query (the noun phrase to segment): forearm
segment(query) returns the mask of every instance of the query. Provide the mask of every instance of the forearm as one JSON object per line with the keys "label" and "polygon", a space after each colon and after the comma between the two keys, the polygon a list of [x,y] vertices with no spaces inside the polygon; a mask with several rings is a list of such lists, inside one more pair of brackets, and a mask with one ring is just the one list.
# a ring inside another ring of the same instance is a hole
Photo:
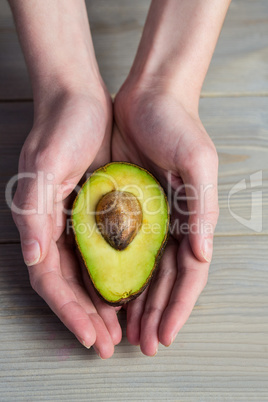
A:
{"label": "forearm", "polygon": [[198,103],[200,93],[221,29],[227,11],[231,0],[212,1],[208,0],[152,0],[142,37],[129,78],[134,77],[143,84],[156,79],[159,85],[169,86],[169,90],[183,93],[190,102]]}
{"label": "forearm", "polygon": [[40,94],[50,96],[64,88],[78,88],[82,91],[99,81],[100,77],[92,42],[89,27],[85,5],[83,0],[28,0],[24,1],[16,0],[9,0],[13,13],[22,47],[32,82],[34,100],[39,102]]}

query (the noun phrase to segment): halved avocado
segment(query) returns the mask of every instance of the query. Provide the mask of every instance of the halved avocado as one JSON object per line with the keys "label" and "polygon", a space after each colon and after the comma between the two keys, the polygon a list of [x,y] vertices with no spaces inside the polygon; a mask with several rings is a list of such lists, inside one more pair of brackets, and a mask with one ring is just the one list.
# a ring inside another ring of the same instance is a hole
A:
{"label": "halved avocado", "polygon": [[133,164],[122,162],[114,162],[97,169],[84,184],[74,202],[72,213],[72,223],[76,242],[95,289],[106,302],[114,306],[123,304],[138,296],[147,286],[157,266],[166,243],[169,224],[169,209],[167,200],[163,189],[154,177],[144,169]]}

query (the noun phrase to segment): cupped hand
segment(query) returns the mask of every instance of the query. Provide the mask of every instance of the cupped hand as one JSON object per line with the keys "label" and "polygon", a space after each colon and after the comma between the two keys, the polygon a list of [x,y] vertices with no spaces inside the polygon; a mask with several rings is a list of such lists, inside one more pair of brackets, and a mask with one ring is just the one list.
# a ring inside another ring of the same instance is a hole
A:
{"label": "cupped hand", "polygon": [[87,169],[92,170],[110,161],[110,139],[112,119],[112,107],[110,97],[102,87],[88,93],[75,93],[75,91],[65,91],[56,95],[52,94],[48,100],[43,100],[35,112],[34,125],[24,145],[20,156],[19,167],[20,178],[14,198],[12,208],[13,217],[20,233],[22,249],[25,262],[29,270],[31,285],[48,304],[61,320],[76,336],[82,344],[88,348],[93,345],[99,355],[104,359],[113,355],[114,347],[121,339],[121,329],[117,318],[115,309],[104,304],[95,294],[86,275],[83,280],[80,268],[76,259],[73,246],[64,229],[70,230],[70,220],[67,220],[71,194]]}
{"label": "cupped hand", "polygon": [[157,86],[129,89],[125,84],[115,98],[114,113],[115,122],[112,140],[112,158],[116,161],[126,161],[138,164],[153,173],[167,191],[171,209],[170,238],[156,275],[147,289],[141,296],[127,305],[127,338],[133,344],[139,345],[145,355],[154,355],[157,351],[159,342],[166,346],[170,345],[188,318],[201,292],[206,285],[213,244],[213,234],[218,216],[217,182],[218,160],[216,151],[196,112],[185,107],[183,102],[175,93],[161,90]]}

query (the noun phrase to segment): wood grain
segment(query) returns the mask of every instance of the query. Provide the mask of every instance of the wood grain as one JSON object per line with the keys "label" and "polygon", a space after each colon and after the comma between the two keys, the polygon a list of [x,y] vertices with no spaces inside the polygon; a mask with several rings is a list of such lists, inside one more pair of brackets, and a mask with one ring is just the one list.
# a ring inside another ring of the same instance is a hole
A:
{"label": "wood grain", "polygon": [[[158,354],[153,358],[144,357],[137,347],[130,346],[125,336],[110,360],[106,361],[99,359],[93,351],[84,349],[30,287],[26,270],[21,259],[19,245],[0,245],[0,261],[1,269],[0,292],[1,303],[0,314],[0,401],[17,400],[51,400],[84,401],[88,400],[99,401],[205,401],[226,400],[267,401],[268,352],[267,343],[268,331],[267,314],[268,296],[267,291],[268,281],[267,260],[268,256],[267,239],[247,236],[237,236],[234,242],[232,237],[216,237],[215,242],[215,252],[207,286],[198,301],[190,318],[170,348],[160,347]],[[120,319],[124,332],[126,324],[125,316],[122,312]]]}
{"label": "wood grain", "polygon": [[0,215],[0,242],[13,242],[19,240],[19,235],[12,219],[9,206],[7,205],[5,192],[7,184],[12,177],[18,173],[18,161],[21,148],[32,126],[33,116],[33,107],[32,103],[0,103],[0,110],[1,131],[0,142]]}
{"label": "wood grain", "polygon": [[[267,163],[268,157],[268,97],[235,97],[233,98],[210,98],[202,99],[200,103],[200,115],[204,125],[216,146],[219,156],[219,184],[218,188],[219,194],[220,218],[217,227],[217,234],[223,235],[246,234],[253,234],[254,231],[238,222],[231,214],[228,205],[228,199],[229,193],[235,184],[245,179],[247,188],[233,195],[230,199],[230,208],[232,212],[246,219],[251,219],[252,197],[254,191],[262,191],[262,199],[255,203],[257,210],[253,209],[256,219],[262,219],[262,234],[268,234],[268,167]],[[262,178],[262,186],[250,187],[250,176],[257,172],[261,172]]]}
{"label": "wood grain", "polygon": [[[268,78],[267,74],[268,56],[268,0],[233,0],[230,7],[202,92],[203,96],[268,95]],[[133,60],[142,31],[150,0],[138,0],[134,2],[130,0],[87,0],[87,6],[96,53],[102,75],[111,93],[116,93],[127,75]],[[28,77],[22,53],[20,49],[13,22],[6,0],[0,0],[0,76],[6,78],[0,81],[0,100],[32,98],[31,91]]]}
{"label": "wood grain", "polygon": [[[189,319],[170,348],[161,347],[154,358],[144,357],[138,347],[131,346],[125,337],[126,319],[124,312],[118,313],[124,334],[112,358],[107,361],[100,360],[94,351],[83,348],[38,295],[31,289],[26,268],[23,263],[19,243],[19,237],[6,202],[4,193],[8,180],[16,173],[20,149],[32,125],[33,114],[32,95],[27,72],[7,0],[0,0],[0,160],[0,401],[127,401],[190,401],[196,402],[219,401],[268,402],[268,292],[268,246],[268,74],[268,0],[233,0],[229,11],[203,89],[200,110],[201,118],[218,151],[220,163],[219,170],[219,202],[221,212],[214,242],[214,255],[206,288],[199,298]],[[102,74],[111,92],[116,92],[127,75],[137,48],[150,0],[86,0],[96,52]],[[262,223],[261,231],[254,230],[248,222],[240,223],[239,217],[249,220],[252,212]],[[245,179],[246,188],[232,195],[228,208],[228,195],[234,185]],[[257,211],[252,210],[252,197],[256,191],[262,192],[262,201],[256,200]],[[262,172],[262,184],[256,187],[251,174]]]}

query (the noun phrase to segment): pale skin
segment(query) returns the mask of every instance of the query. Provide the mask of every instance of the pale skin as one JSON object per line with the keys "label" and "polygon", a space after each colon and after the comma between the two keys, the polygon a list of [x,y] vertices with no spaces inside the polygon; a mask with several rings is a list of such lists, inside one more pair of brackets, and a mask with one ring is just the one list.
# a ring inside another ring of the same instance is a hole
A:
{"label": "pale skin", "polygon": [[[213,231],[218,219],[217,176],[218,161],[215,148],[200,120],[198,113],[200,92],[230,1],[224,0],[216,3],[209,0],[153,0],[151,5],[141,41],[130,73],[115,98],[113,117],[111,99],[100,75],[92,43],[85,6],[83,0],[30,0],[24,1],[10,0],[20,39],[32,82],[34,101],[34,125],[22,149],[18,171],[53,173],[53,183],[57,189],[49,199],[51,213],[24,215],[12,214],[20,232],[23,255],[28,268],[32,286],[85,347],[93,346],[101,358],[110,358],[122,335],[115,308],[107,305],[96,296],[86,274],[82,274],[72,245],[64,233],[66,218],[63,207],[69,202],[69,195],[87,170],[92,170],[112,160],[122,160],[139,164],[153,173],[166,189],[170,184],[174,192],[180,185],[185,185],[190,225],[205,221],[212,229],[211,233],[192,232],[188,234],[171,236],[156,276],[151,284],[141,296],[127,305],[127,335],[129,342],[140,347],[144,355],[153,356],[157,351],[159,343],[169,346],[189,316],[199,295],[206,284],[213,245]],[[20,180],[13,203],[25,210],[37,209],[37,181],[33,179]],[[210,186],[205,195],[205,207],[201,208],[200,201],[191,196],[189,184],[196,188]],[[173,219],[179,216],[174,213]]]}

